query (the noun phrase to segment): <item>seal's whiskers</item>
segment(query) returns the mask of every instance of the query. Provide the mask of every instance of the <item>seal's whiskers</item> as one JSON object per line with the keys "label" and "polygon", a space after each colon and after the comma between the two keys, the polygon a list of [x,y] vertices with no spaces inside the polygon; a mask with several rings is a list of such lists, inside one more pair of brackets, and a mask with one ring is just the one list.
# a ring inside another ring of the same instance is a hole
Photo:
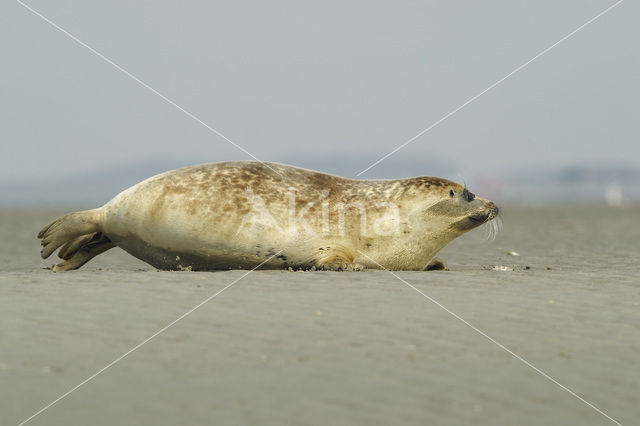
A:
{"label": "seal's whiskers", "polygon": [[486,222],[486,239],[490,241],[494,241],[497,235],[502,229],[503,224],[502,223],[502,218],[499,213],[495,218]]}

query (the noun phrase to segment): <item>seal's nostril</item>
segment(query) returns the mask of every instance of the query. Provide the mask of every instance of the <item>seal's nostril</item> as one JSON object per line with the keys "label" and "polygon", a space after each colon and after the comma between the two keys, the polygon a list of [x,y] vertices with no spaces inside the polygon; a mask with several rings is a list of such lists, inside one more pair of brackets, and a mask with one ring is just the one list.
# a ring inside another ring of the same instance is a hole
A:
{"label": "seal's nostril", "polygon": [[487,200],[486,204],[488,211],[488,220],[491,220],[497,216],[499,212],[499,209],[495,203]]}

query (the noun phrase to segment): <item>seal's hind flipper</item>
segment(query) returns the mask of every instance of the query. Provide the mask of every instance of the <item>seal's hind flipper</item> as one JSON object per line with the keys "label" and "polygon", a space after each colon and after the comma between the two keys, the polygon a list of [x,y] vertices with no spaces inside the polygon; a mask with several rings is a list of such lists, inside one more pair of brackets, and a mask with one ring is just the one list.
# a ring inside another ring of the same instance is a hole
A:
{"label": "seal's hind flipper", "polygon": [[70,243],[78,237],[100,231],[100,209],[69,213],[52,221],[39,232],[38,236],[41,240],[42,249],[41,254],[42,258],[48,258],[57,248]]}
{"label": "seal's hind flipper", "polygon": [[75,254],[76,254],[81,247],[87,244],[100,239],[104,235],[99,232],[95,232],[90,234],[84,235],[71,240],[66,243],[60,248],[58,252],[58,256],[60,259],[67,260],[71,258]]}
{"label": "seal's hind flipper", "polygon": [[116,246],[110,239],[100,232],[91,234],[77,238],[68,243],[60,250],[59,255],[64,261],[57,264],[53,267],[53,271],[57,272],[69,270],[78,269],[94,257]]}

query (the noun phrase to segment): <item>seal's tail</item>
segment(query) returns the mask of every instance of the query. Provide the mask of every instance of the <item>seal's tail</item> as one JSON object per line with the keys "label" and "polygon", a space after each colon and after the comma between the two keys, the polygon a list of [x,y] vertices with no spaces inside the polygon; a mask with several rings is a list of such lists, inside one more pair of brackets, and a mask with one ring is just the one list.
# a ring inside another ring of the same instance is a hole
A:
{"label": "seal's tail", "polygon": [[38,237],[41,241],[42,248],[41,253],[42,258],[46,259],[57,249],[62,246],[72,243],[76,238],[89,234],[100,231],[100,209],[95,209],[66,214],[52,221],[48,224],[38,233]]}

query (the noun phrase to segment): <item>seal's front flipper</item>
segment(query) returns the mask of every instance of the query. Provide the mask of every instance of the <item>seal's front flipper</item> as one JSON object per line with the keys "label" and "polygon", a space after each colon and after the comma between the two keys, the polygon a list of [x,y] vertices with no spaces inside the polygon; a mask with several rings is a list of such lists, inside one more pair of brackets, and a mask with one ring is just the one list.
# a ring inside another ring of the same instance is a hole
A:
{"label": "seal's front flipper", "polygon": [[57,272],[69,270],[78,269],[94,257],[116,246],[111,240],[100,232],[90,234],[86,235],[77,238],[64,245],[60,250],[58,256],[65,260],[53,266],[53,271]]}
{"label": "seal's front flipper", "polygon": [[351,250],[336,244],[318,248],[317,253],[317,257],[315,260],[315,265],[318,270],[341,271],[361,271],[364,269],[362,265],[355,263],[354,255]]}
{"label": "seal's front flipper", "polygon": [[447,271],[449,270],[440,258],[435,258],[431,260],[431,261],[424,269],[424,271],[443,270]]}
{"label": "seal's front flipper", "polygon": [[360,271],[365,270],[363,266],[357,263],[350,263],[342,261],[337,260],[332,262],[323,263],[315,267],[319,270],[334,271]]}

